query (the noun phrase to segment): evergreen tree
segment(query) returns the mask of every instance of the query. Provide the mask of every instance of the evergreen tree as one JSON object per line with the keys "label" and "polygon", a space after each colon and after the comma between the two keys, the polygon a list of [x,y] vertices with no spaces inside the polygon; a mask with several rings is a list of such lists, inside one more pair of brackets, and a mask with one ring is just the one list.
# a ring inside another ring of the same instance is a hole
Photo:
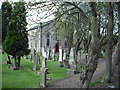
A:
{"label": "evergreen tree", "polygon": [[20,67],[20,57],[26,55],[28,55],[30,51],[28,48],[28,39],[27,34],[28,36],[27,32],[24,31],[26,31],[26,27],[27,23],[26,24],[26,19],[25,15],[26,17],[25,3],[23,2],[15,2],[14,5],[12,12],[11,20],[8,25],[7,27],[8,29],[7,35],[5,40],[3,44],[3,50],[8,54],[12,55],[14,58],[15,62],[14,64],[15,68],[18,67]]}
{"label": "evergreen tree", "polygon": [[11,4],[8,2],[3,2],[2,7],[2,44],[5,39],[7,31],[7,26],[10,21],[12,8]]}

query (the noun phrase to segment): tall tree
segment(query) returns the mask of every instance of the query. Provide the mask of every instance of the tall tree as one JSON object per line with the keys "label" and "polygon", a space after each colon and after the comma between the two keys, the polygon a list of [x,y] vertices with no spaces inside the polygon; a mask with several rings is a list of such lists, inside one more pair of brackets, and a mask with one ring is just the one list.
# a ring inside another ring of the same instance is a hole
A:
{"label": "tall tree", "polygon": [[2,44],[5,39],[7,31],[7,26],[10,21],[11,17],[12,6],[11,5],[9,2],[3,2],[2,5]]}
{"label": "tall tree", "polygon": [[30,51],[28,48],[28,39],[26,31],[25,33],[26,29],[26,24],[27,26],[26,19],[26,14],[25,3],[23,2],[15,2],[14,5],[13,9],[12,14],[11,20],[8,26],[9,33],[8,31],[7,34],[7,35],[5,40],[3,44],[3,48],[6,53],[12,55],[14,58],[15,62],[14,66],[16,67],[14,68],[19,67],[20,67],[20,57],[24,55],[28,55]]}
{"label": "tall tree", "polygon": [[119,83],[120,79],[120,2],[117,3],[118,7],[119,17],[118,16],[119,20],[119,32],[118,45],[117,49],[118,48],[117,60],[118,62],[118,80],[119,84],[118,87],[120,87],[120,81]]}
{"label": "tall tree", "polygon": [[85,69],[84,73],[81,73],[84,75],[81,75],[80,80],[81,78],[80,87],[84,88],[88,88],[93,75],[97,67],[99,56],[99,31],[97,21],[97,11],[96,6],[97,6],[95,2],[91,2],[92,15],[91,20],[91,38],[92,36],[91,43],[91,51],[90,58],[88,59],[90,59],[88,63],[87,62],[86,71]]}
{"label": "tall tree", "polygon": [[113,8],[111,3],[112,2],[108,3],[108,22],[107,35],[107,51],[106,49],[107,53],[107,65],[106,63],[108,71],[107,72],[107,79],[106,77],[107,82],[111,82],[112,70],[112,66],[111,68],[112,64],[112,45],[113,41],[112,43],[113,39],[113,29],[114,25],[113,12]]}
{"label": "tall tree", "polygon": [[[11,4],[8,2],[3,2],[2,5],[2,44],[4,41],[8,30],[7,27],[9,23],[11,18],[12,8]],[[8,60],[7,58],[7,64],[11,64],[10,56],[8,54],[7,56]]]}

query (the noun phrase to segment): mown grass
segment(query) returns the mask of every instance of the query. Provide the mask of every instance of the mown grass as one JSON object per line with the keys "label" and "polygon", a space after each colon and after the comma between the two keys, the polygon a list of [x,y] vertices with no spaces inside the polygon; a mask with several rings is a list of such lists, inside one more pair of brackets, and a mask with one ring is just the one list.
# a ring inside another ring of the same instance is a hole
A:
{"label": "mown grass", "polygon": [[[21,62],[21,70],[11,70],[9,69],[7,64],[4,63],[4,62],[6,59],[5,53],[3,56],[2,54],[2,62],[3,60],[2,65],[2,88],[37,88],[38,84],[40,81],[40,75],[37,74],[38,71],[39,71],[41,70],[36,71],[34,71],[32,70],[33,66],[33,62],[30,62],[29,59],[22,59]],[[50,74],[47,75],[47,78],[53,78],[51,79],[55,80],[61,79],[67,77],[67,69],[65,68],[61,68],[56,66],[60,63],[57,61],[55,61],[47,60],[47,66],[49,70]],[[49,84],[53,81],[47,81],[47,84]],[[41,65],[37,66],[40,68],[41,68]]]}

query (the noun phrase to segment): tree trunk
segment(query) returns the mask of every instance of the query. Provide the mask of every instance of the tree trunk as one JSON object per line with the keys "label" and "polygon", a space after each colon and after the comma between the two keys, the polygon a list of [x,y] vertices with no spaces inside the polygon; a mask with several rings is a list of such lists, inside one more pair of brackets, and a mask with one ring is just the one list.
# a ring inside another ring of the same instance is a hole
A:
{"label": "tree trunk", "polygon": [[89,88],[89,85],[93,75],[97,67],[99,56],[99,31],[97,25],[98,27],[97,20],[97,16],[96,3],[95,2],[91,2],[92,13],[91,28],[91,38],[92,36],[91,43],[91,51],[90,56],[92,56],[88,59],[90,59],[87,64],[85,69],[81,75],[80,76],[80,81],[81,79],[80,86],[82,88]]}
{"label": "tree trunk", "polygon": [[13,64],[10,66],[10,69],[15,70],[19,69],[17,67],[17,61],[16,56],[13,56],[14,60]]}
{"label": "tree trunk", "polygon": [[107,42],[108,40],[107,45],[107,51],[106,49],[107,53],[107,60],[106,64],[107,68],[107,75],[106,80],[107,82],[111,82],[112,70],[112,48],[113,34],[113,28],[114,24],[113,17],[113,9],[111,3],[111,1],[108,5],[108,10],[109,14],[108,19],[108,24],[107,37]]}
{"label": "tree trunk", "polygon": [[11,64],[11,60],[9,55],[7,55],[7,64]]}
{"label": "tree trunk", "polygon": [[20,67],[20,58],[22,57],[18,56],[18,66],[16,67]]}
{"label": "tree trunk", "polygon": [[118,9],[119,17],[118,16],[119,20],[119,32],[118,43],[118,47],[117,52],[118,52],[117,56],[118,66],[118,81],[119,85],[118,83],[118,88],[120,88],[120,2],[118,2],[117,5],[118,5]]}

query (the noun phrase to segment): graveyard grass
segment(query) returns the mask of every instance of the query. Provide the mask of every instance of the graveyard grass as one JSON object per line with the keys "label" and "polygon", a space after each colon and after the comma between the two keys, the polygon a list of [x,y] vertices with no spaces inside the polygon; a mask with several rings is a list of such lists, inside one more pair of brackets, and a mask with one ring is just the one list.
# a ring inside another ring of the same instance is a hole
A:
{"label": "graveyard grass", "polygon": [[[34,71],[32,70],[33,64],[33,62],[31,62],[27,59],[21,59],[21,70],[12,70],[8,69],[8,65],[6,64],[5,63],[6,57],[4,53],[2,56],[2,88],[37,88],[38,86],[39,81],[40,83],[40,75],[37,74],[38,71],[40,71],[40,70]],[[47,64],[49,71],[50,74],[47,75],[47,78],[52,78],[52,81],[47,81],[47,84],[49,84],[54,80],[62,79],[68,76],[66,72],[67,72],[67,69],[65,68],[61,68],[56,66],[60,63],[57,61],[53,61],[47,60]],[[37,66],[40,68],[41,66],[42,65]]]}

